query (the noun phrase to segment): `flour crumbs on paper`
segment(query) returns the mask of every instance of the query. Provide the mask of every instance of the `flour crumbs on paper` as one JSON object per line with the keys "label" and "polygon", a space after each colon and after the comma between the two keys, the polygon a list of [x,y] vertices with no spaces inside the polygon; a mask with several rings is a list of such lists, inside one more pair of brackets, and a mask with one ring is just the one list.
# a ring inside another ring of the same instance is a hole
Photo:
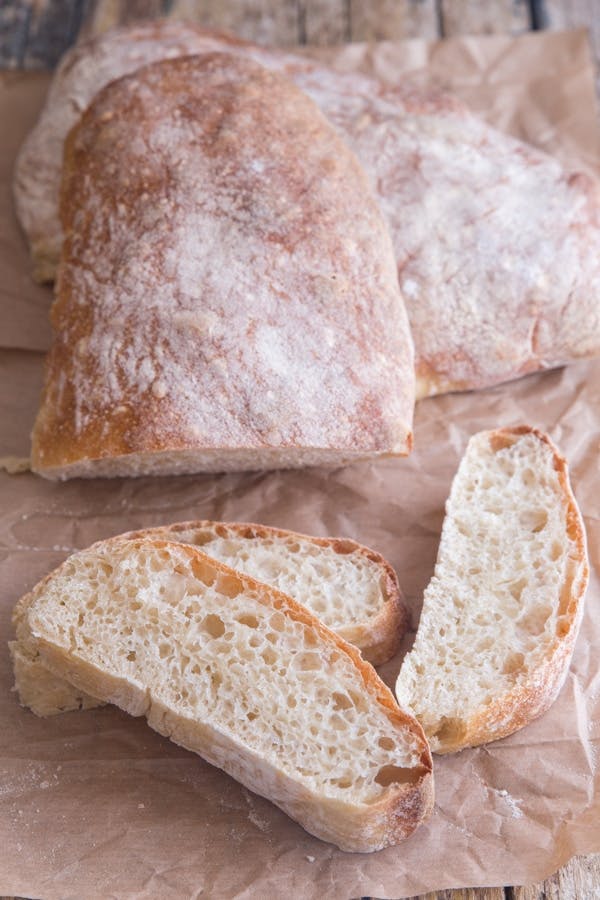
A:
{"label": "flour crumbs on paper", "polygon": [[516,799],[507,791],[503,789],[498,790],[496,789],[491,789],[493,793],[500,797],[507,805],[510,811],[511,818],[516,819],[523,818],[524,814],[519,804],[523,801],[519,799]]}
{"label": "flour crumbs on paper", "polygon": [[243,794],[249,808],[248,815],[248,820],[258,828],[262,833],[270,831],[270,824],[268,820],[261,818],[258,814],[251,794],[245,789],[243,789]]}

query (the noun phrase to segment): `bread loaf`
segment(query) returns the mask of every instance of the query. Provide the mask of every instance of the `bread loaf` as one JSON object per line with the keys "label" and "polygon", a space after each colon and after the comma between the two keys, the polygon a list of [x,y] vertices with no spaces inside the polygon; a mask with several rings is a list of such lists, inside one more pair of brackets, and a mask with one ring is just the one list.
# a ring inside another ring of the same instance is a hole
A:
{"label": "bread loaf", "polygon": [[[175,541],[197,546],[208,555],[285,593],[306,607],[338,635],[359,648],[366,659],[376,666],[393,657],[407,623],[406,610],[394,570],[380,555],[353,541],[345,539],[316,538],[260,525],[201,521],[175,524],[117,536],[96,546],[137,537]],[[10,644],[16,687],[21,703],[41,717],[72,710],[92,708],[99,702],[48,671],[28,630],[26,610],[31,598],[30,594],[21,600],[16,612],[17,639]]]}
{"label": "bread loaf", "polygon": [[414,382],[412,340],[397,281],[392,248],[385,224],[358,163],[313,103],[282,76],[236,56],[216,54],[157,62],[105,87],[70,134],[66,147],[61,206],[65,241],[53,312],[54,342],[48,359],[44,398],[33,432],[32,469],[49,478],[185,473],[343,464],[356,459],[407,453],[411,447]]}
{"label": "bread loaf", "polygon": [[404,660],[395,689],[400,704],[413,710],[423,727],[434,752],[445,753],[499,739],[524,726],[547,710],[558,694],[568,670],[582,614],[588,575],[584,526],[570,487],[566,462],[547,436],[527,426],[479,433],[471,439],[451,488],[434,575],[425,592],[423,608],[414,647]]}
{"label": "bread loaf", "polygon": [[107,33],[70,51],[58,71],[41,119],[22,149],[16,171],[16,198],[20,217],[31,242],[39,276],[52,277],[61,241],[58,211],[58,193],[64,137],[95,93],[108,81],[162,56],[219,49],[253,58],[265,66],[283,71],[311,96],[355,152],[371,180],[390,227],[401,285],[415,341],[418,396],[483,387],[600,353],[600,188],[591,177],[564,170],[556,160],[487,126],[453,98],[419,90],[405,84],[394,87],[356,73],[340,73],[290,53],[262,48],[188,25],[168,21],[135,26]]}
{"label": "bread loaf", "polygon": [[252,790],[269,798],[313,834],[346,850],[369,852],[396,843],[409,835],[430,812],[432,803],[431,756],[420,725],[397,706],[391,694],[359,653],[287,596],[221,564],[190,545],[140,539],[104,543],[74,555],[35,588],[26,609],[28,627],[48,668],[86,693],[117,705],[134,716],[145,715],[153,728],[227,772]]}

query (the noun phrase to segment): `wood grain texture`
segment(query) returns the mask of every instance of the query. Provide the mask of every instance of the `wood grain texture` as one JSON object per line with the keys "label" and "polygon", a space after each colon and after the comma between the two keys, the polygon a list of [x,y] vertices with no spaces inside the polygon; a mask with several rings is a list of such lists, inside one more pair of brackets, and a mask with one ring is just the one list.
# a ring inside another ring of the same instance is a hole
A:
{"label": "wood grain texture", "polygon": [[133,0],[129,2],[125,0],[84,0],[86,9],[79,36],[86,37],[101,33],[115,26],[145,19],[155,18],[164,14],[165,6],[164,0]]}
{"label": "wood grain texture", "polygon": [[554,875],[539,884],[525,887],[512,887],[506,888],[507,900],[598,900],[600,896],[600,854],[590,856],[573,858]]}
{"label": "wood grain texture", "polygon": [[25,68],[53,68],[60,58],[75,40],[80,29],[85,10],[85,3],[81,0],[53,0],[53,3],[33,3],[28,26],[27,43],[23,64]]}
{"label": "wood grain texture", "polygon": [[490,888],[472,888],[449,890],[434,891],[417,897],[411,898],[411,900],[506,900],[505,889],[502,887],[494,887]]}
{"label": "wood grain texture", "polygon": [[21,68],[24,64],[29,26],[29,21],[31,17],[31,4],[26,2],[17,2],[0,6],[0,62],[4,68]]}
{"label": "wood grain texture", "polygon": [[304,44],[321,45],[333,45],[346,42],[351,39],[348,0],[302,0],[298,3],[300,32],[299,36],[299,42]]}
{"label": "wood grain texture", "polygon": [[179,18],[186,18],[216,29],[230,31],[245,39],[265,44],[287,45],[299,43],[299,17],[298,4],[294,2],[278,2],[278,0],[230,0],[226,3],[215,0],[175,0],[170,7],[170,15]]}
{"label": "wood grain texture", "polygon": [[506,33],[517,34],[527,30],[531,27],[531,12],[528,0],[494,0],[494,2],[480,2],[480,0],[441,0],[441,19],[443,35],[448,36],[459,34],[479,34]]}
{"label": "wood grain texture", "polygon": [[440,24],[437,0],[349,0],[349,19],[351,40],[358,41],[392,40],[417,37],[432,40],[440,36]]}

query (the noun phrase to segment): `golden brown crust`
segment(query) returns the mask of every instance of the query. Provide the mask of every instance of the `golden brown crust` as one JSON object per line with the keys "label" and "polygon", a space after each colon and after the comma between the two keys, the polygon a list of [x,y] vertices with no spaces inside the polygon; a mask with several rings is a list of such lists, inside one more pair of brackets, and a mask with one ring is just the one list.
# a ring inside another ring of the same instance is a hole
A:
{"label": "golden brown crust", "polygon": [[503,696],[494,700],[490,705],[466,722],[462,731],[451,733],[449,737],[439,736],[435,751],[441,755],[503,738],[525,726],[548,710],[557,697],[567,675],[583,611],[583,601],[589,577],[585,532],[583,521],[570,485],[567,462],[547,435],[534,427],[522,425],[498,429],[490,433],[490,447],[497,452],[513,444],[521,435],[533,434],[550,449],[563,493],[567,512],[567,534],[576,551],[570,557],[568,578],[563,593],[567,600],[559,619],[555,641],[544,663],[527,684],[518,686]]}
{"label": "golden brown crust", "polygon": [[[193,569],[196,565],[235,580],[261,603],[311,628],[321,642],[350,657],[368,694],[384,711],[392,726],[410,731],[422,747],[419,763],[403,783],[392,781],[381,800],[352,807],[342,802],[311,795],[272,765],[254,756],[260,770],[252,780],[238,763],[245,751],[234,745],[228,745],[225,737],[213,732],[201,723],[187,720],[154,703],[147,693],[121,679],[108,676],[91,665],[72,656],[67,648],[63,648],[46,639],[35,624],[32,629],[39,650],[51,671],[65,676],[79,689],[120,706],[133,714],[146,714],[152,727],[191,750],[199,752],[209,760],[237,777],[251,789],[266,795],[318,837],[334,842],[342,849],[359,852],[370,852],[397,843],[409,836],[431,811],[433,803],[433,779],[431,754],[421,726],[414,718],[399,708],[390,691],[356,649],[328,629],[305,608],[286,595],[222,564],[190,545],[143,539],[131,539],[131,546],[174,549],[187,556]],[[35,602],[51,575],[34,588],[28,614],[35,620]],[[68,559],[53,574],[69,564]]]}
{"label": "golden brown crust", "polygon": [[159,474],[341,464],[353,458],[408,453],[414,395],[412,342],[399,289],[390,237],[360,165],[314,104],[285,78],[248,60],[223,53],[161,61],[109,84],[96,97],[66,141],[61,206],[65,242],[52,313],[54,340],[48,360],[44,396],[33,434],[32,468],[49,477]]}

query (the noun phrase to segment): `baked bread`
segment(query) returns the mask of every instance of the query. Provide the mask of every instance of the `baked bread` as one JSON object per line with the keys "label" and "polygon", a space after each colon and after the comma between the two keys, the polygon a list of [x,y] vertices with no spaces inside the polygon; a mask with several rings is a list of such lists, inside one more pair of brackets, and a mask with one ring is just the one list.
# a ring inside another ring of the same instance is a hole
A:
{"label": "baked bread", "polygon": [[451,488],[434,575],[425,592],[423,609],[413,649],[404,659],[395,690],[402,707],[411,708],[422,725],[434,752],[445,753],[499,739],[524,726],[550,708],[566,677],[582,615],[588,572],[584,526],[570,487],[566,462],[546,435],[526,426],[478,433],[471,439]]}
{"label": "baked bread", "polygon": [[[358,647],[364,657],[376,666],[392,658],[407,624],[407,613],[394,570],[379,554],[351,540],[311,537],[262,525],[200,521],[181,523],[120,535],[101,544],[141,537],[187,543],[201,548],[204,553],[285,593],[306,607],[339,636]],[[26,611],[32,595],[28,594],[20,601],[15,612],[17,639],[10,643],[16,687],[21,703],[41,717],[72,710],[91,708],[99,704],[96,699],[84,694],[71,684],[49,672],[40,656],[28,630]]]}
{"label": "baked bread", "polygon": [[383,664],[394,655],[408,624],[408,616],[396,574],[390,564],[378,553],[350,539],[320,538],[258,524],[201,521],[174,524],[127,534],[123,538],[142,537],[187,543],[201,548],[204,553],[236,570],[279,590],[307,608],[340,637],[357,647],[365,659],[375,665]]}
{"label": "baked bread", "polygon": [[172,20],[155,20],[118,29],[77,44],[67,51],[56,68],[44,107],[36,125],[23,144],[16,163],[14,177],[14,193],[17,215],[29,242],[34,277],[38,282],[54,281],[62,247],[59,201],[64,145],[67,136],[98,91],[111,81],[158,60],[223,49],[223,42],[216,33],[212,42],[207,32],[200,33],[194,26]]}
{"label": "baked bread", "polygon": [[358,162],[311,101],[282,76],[227,53],[160,61],[103,88],[67,139],[62,190],[63,255],[52,313],[55,340],[48,358],[44,396],[32,436],[32,470],[49,478],[213,472],[343,464],[356,459],[406,454],[411,447],[414,382],[412,339],[397,282],[393,253],[386,226]]}
{"label": "baked bread", "polygon": [[42,117],[22,149],[16,171],[16,197],[20,218],[31,242],[38,272],[51,278],[60,246],[58,191],[64,138],[82,110],[104,83],[162,55],[228,49],[284,72],[315,101],[356,153],[376,190],[391,231],[402,289],[416,345],[417,396],[483,387],[600,353],[600,191],[596,180],[564,170],[556,160],[487,126],[455,99],[403,85],[392,88],[358,73],[339,73],[293,54],[267,49],[176,22],[155,22],[109,32],[69,51],[57,73]]}
{"label": "baked bread", "polygon": [[189,545],[140,539],[103,543],[74,555],[36,587],[26,612],[29,628],[49,668],[90,694],[117,705],[134,716],[145,715],[151,727],[223,769],[252,790],[272,800],[311,833],[345,850],[367,852],[400,842],[431,812],[433,790],[430,752],[418,722],[397,707],[392,695],[357,651],[321,624],[315,616],[285,595],[219,563]]}

